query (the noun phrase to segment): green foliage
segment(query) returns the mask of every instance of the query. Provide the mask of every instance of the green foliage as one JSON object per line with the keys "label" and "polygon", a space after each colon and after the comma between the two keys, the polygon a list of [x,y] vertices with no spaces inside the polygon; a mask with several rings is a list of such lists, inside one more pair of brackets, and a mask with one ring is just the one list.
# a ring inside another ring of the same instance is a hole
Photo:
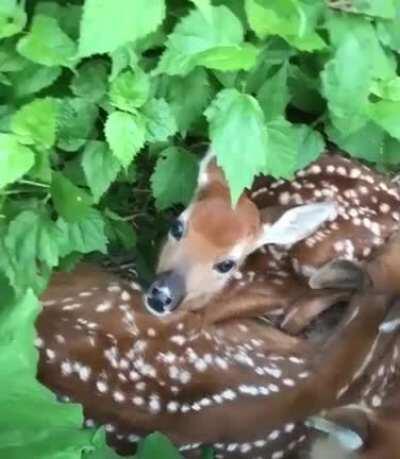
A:
{"label": "green foliage", "polygon": [[[210,141],[228,180],[233,204],[259,172],[290,179],[296,171],[319,157],[329,141],[353,156],[388,171],[400,171],[400,0],[171,0],[76,0],[69,2],[50,0],[0,0],[0,289],[3,295],[0,310],[0,458],[116,458],[116,454],[104,445],[104,431],[81,430],[82,415],[79,406],[61,405],[35,380],[37,356],[32,344],[38,305],[36,297],[43,291],[53,270],[60,266],[70,269],[83,255],[126,250],[137,255],[139,267],[148,273],[169,216],[191,200],[196,184],[199,158]],[[136,459],[181,458],[165,438],[156,433],[141,444]],[[211,457],[211,451],[206,449],[203,457]]]}

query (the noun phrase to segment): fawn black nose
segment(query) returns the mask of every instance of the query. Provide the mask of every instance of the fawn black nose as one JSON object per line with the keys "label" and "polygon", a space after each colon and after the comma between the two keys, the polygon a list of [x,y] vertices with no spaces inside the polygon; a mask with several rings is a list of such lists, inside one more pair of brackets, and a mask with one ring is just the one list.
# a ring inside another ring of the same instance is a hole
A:
{"label": "fawn black nose", "polygon": [[171,271],[167,271],[159,274],[150,286],[146,294],[146,306],[154,315],[165,315],[173,311],[179,304],[182,300],[185,294],[184,278],[181,275]]}

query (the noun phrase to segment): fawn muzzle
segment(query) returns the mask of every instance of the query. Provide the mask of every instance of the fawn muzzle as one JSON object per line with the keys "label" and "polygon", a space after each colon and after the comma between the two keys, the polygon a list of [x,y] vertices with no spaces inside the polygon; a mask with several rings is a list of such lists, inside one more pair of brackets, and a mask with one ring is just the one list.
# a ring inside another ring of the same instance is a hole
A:
{"label": "fawn muzzle", "polygon": [[145,301],[146,307],[152,314],[161,316],[172,312],[181,302],[186,294],[185,283],[183,276],[177,272],[171,271],[166,271],[157,275],[155,279],[146,292]]}

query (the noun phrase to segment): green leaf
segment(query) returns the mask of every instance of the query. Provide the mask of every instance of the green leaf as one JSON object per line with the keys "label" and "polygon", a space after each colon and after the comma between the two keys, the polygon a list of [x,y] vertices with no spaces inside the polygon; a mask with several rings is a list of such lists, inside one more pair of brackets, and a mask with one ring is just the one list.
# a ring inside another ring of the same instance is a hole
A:
{"label": "green leaf", "polygon": [[381,157],[382,146],[385,136],[383,129],[373,122],[369,122],[360,129],[350,134],[344,134],[335,128],[334,126],[328,125],[326,130],[330,140],[337,144],[340,148],[349,153],[354,157],[366,160],[372,162],[377,162]]}
{"label": "green leaf", "polygon": [[325,144],[324,140],[322,136],[319,132],[314,130],[306,125],[293,125],[296,134],[297,150],[297,163],[296,170],[302,169],[308,166],[312,162],[316,160],[323,152],[325,148]]}
{"label": "green leaf", "polygon": [[56,124],[58,104],[53,98],[46,98],[44,99],[37,99],[30,103],[25,105],[14,114],[12,121],[12,128],[13,132],[21,137],[22,142],[30,145],[33,144],[47,149],[54,145],[56,134]]}
{"label": "green leaf", "polygon": [[[326,65],[322,73],[323,93],[327,99],[332,121],[335,126],[344,133],[351,133],[361,128],[367,121],[367,113],[369,89],[372,81],[370,63],[367,57],[362,51],[361,45],[353,35],[348,34],[337,50],[335,57]],[[342,71],[345,65],[346,71]],[[350,61],[352,65],[348,65]]]}
{"label": "green leaf", "polygon": [[63,218],[69,222],[77,222],[87,216],[91,208],[92,200],[90,196],[82,190],[76,186],[69,180],[59,172],[54,172],[52,177],[51,192],[54,206],[57,211]]}
{"label": "green leaf", "polygon": [[203,65],[210,68],[224,70],[228,70],[247,68],[255,63],[256,52],[251,46],[242,46],[243,38],[243,28],[236,16],[225,6],[212,7],[212,20],[208,20],[200,11],[194,10],[179,22],[168,39],[167,48],[161,58],[157,71],[171,75],[186,75],[197,65]]}
{"label": "green leaf", "polygon": [[396,76],[395,78],[389,80],[383,81],[375,81],[371,89],[371,92],[381,98],[396,102],[400,102],[400,76]]}
{"label": "green leaf", "polygon": [[174,116],[168,103],[163,99],[157,99],[152,99],[143,107],[142,112],[145,118],[146,124],[146,140],[149,142],[162,142],[166,140],[177,132],[177,125]]}
{"label": "green leaf", "polygon": [[69,67],[73,65],[77,49],[75,44],[71,38],[61,29],[57,21],[53,18],[42,15],[35,15],[32,24],[30,32],[25,36],[19,40],[17,47],[19,53],[28,59],[36,63],[47,66],[65,66]]}
{"label": "green leaf", "polygon": [[273,76],[265,80],[264,84],[261,87],[257,94],[257,98],[264,113],[265,119],[268,121],[283,115],[290,98],[287,82],[287,64],[284,64]]}
{"label": "green leaf", "polygon": [[205,112],[210,124],[210,137],[213,149],[216,153],[218,163],[223,169],[230,187],[232,202],[236,204],[244,188],[250,186],[255,175],[266,170],[267,132],[263,113],[257,101],[251,96],[240,93],[233,89],[225,89],[220,92]]}
{"label": "green leaf", "polygon": [[82,98],[63,98],[60,105],[58,121],[58,141],[57,146],[63,150],[68,151],[76,151],[86,143],[90,138],[98,113],[98,109],[96,105]]}
{"label": "green leaf", "polygon": [[203,15],[207,21],[212,21],[213,17],[212,6],[210,0],[191,0],[194,4],[200,11]]}
{"label": "green leaf", "polygon": [[26,24],[27,18],[23,5],[19,3],[15,0],[2,0],[0,7],[0,39],[12,36],[22,31]]}
{"label": "green leaf", "polygon": [[43,89],[53,84],[58,79],[61,74],[61,67],[45,67],[30,63],[25,66],[23,70],[15,73],[9,74],[9,78],[11,81],[15,98],[22,98],[29,95],[36,94]]}
{"label": "green leaf", "polygon": [[385,130],[392,136],[395,138],[400,139],[400,102],[396,102],[383,100],[372,105],[370,109],[371,113],[371,117],[375,123],[382,127]]}
{"label": "green leaf", "polygon": [[211,100],[212,91],[207,74],[202,68],[197,68],[184,77],[164,77],[161,82],[160,93],[168,102],[176,120],[179,130],[182,134],[186,133],[191,126],[202,116],[204,110]]}
{"label": "green leaf", "polygon": [[91,55],[112,52],[121,46],[127,43],[138,39],[157,29],[164,19],[165,13],[165,5],[164,0],[153,0],[149,2],[146,0],[116,0],[109,2],[102,0],[85,0],[81,25],[79,47],[79,53],[81,57],[86,57]]}
{"label": "green leaf", "polygon": [[82,7],[79,5],[74,5],[68,2],[65,7],[50,0],[48,1],[42,1],[36,4],[35,11],[36,14],[40,14],[51,17],[57,20],[61,27],[72,39],[76,40],[79,36],[79,29],[82,12]]}
{"label": "green leaf", "polygon": [[145,138],[145,123],[143,119],[140,115],[135,116],[130,114],[116,111],[110,114],[105,125],[105,133],[107,141],[114,155],[121,163],[126,168],[132,161],[144,144]]}
{"label": "green leaf", "polygon": [[175,147],[170,147],[162,152],[157,162],[155,169],[151,178],[152,189],[153,195],[156,200],[156,205],[158,209],[163,210],[177,203],[188,204],[193,194],[197,182],[198,166],[197,160],[195,156],[183,149]]}
{"label": "green leaf", "polygon": [[75,96],[83,98],[95,103],[101,101],[107,91],[108,84],[107,77],[108,70],[106,64],[102,61],[98,60],[96,61],[85,62],[78,70],[78,74],[75,74],[71,83],[71,89]]}
{"label": "green leaf", "polygon": [[391,137],[387,135],[384,140],[383,145],[383,149],[382,154],[384,163],[390,166],[399,166],[400,162],[400,153],[399,155],[400,147],[400,141]]}
{"label": "green leaf", "polygon": [[121,166],[118,160],[112,156],[112,153],[105,142],[93,141],[87,144],[82,156],[82,165],[86,179],[94,198],[95,202],[99,201],[101,197],[108,189],[117,176]]}
{"label": "green leaf", "polygon": [[397,52],[400,52],[400,8],[397,8],[396,15],[394,19],[390,21],[384,20],[379,21],[377,25],[377,30],[379,38],[384,45]]}
{"label": "green leaf", "polygon": [[183,459],[179,452],[173,445],[165,436],[161,434],[156,432],[148,436],[142,441],[139,444],[137,455],[137,459],[151,459],[155,458],[170,459]]}
{"label": "green leaf", "polygon": [[26,173],[27,173],[34,163],[34,155],[31,149],[19,143],[17,136],[9,134],[0,134],[0,189],[13,182],[21,178]]}
{"label": "green leaf", "polygon": [[127,68],[133,69],[137,68],[138,58],[134,47],[131,42],[126,45],[122,46],[118,48],[113,52],[111,54],[112,65],[111,74],[109,78],[111,82],[124,70]]}
{"label": "green leaf", "polygon": [[245,0],[247,16],[250,26],[259,37],[263,39],[270,35],[279,35],[295,47],[305,51],[319,50],[325,47],[325,43],[315,30],[322,7],[319,1],[313,4],[309,4],[295,0]]}
{"label": "green leaf", "polygon": [[264,172],[271,175],[276,178],[291,178],[296,170],[298,162],[297,133],[293,126],[283,118],[275,120],[267,124],[268,139],[266,168]]}
{"label": "green leaf", "polygon": [[63,256],[67,255],[73,252],[79,252],[85,254],[97,251],[103,253],[107,253],[107,239],[105,235],[105,223],[101,214],[95,209],[91,208],[86,212],[84,217],[78,221],[73,222],[69,222],[61,218],[57,221],[57,226],[60,231],[60,237],[59,241],[60,253]]}
{"label": "green leaf", "polygon": [[127,111],[135,113],[137,108],[142,106],[146,101],[148,99],[150,87],[150,81],[147,74],[143,72],[139,67],[134,72],[129,70],[120,74],[112,81],[109,94],[111,104],[121,110]]}
{"label": "green leaf", "polygon": [[396,0],[351,0],[351,13],[357,13],[377,17],[381,17],[387,19],[392,19],[395,17],[396,9]]}

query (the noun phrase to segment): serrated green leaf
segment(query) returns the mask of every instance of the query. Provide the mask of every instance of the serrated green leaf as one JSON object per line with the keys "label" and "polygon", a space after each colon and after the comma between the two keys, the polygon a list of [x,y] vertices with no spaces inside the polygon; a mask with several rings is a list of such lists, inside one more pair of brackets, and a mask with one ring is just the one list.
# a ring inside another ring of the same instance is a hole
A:
{"label": "serrated green leaf", "polygon": [[269,174],[276,178],[292,178],[298,163],[297,133],[294,127],[287,121],[283,118],[280,118],[267,123],[268,141],[266,166],[264,173]]}
{"label": "serrated green leaf", "polygon": [[137,459],[148,459],[152,458],[173,459],[183,459],[179,452],[168,439],[168,438],[161,434],[157,432],[148,436],[142,441],[139,443],[137,455]]}
{"label": "serrated green leaf", "polygon": [[309,164],[317,159],[325,149],[325,144],[324,140],[322,136],[319,132],[314,130],[306,125],[292,125],[296,135],[297,151],[297,164],[296,168],[297,170],[305,168]]}
{"label": "serrated green leaf", "polygon": [[365,15],[384,18],[387,19],[392,19],[395,17],[396,9],[396,0],[351,0],[350,6],[349,10],[353,13],[363,14]]}
{"label": "serrated green leaf", "polygon": [[183,134],[202,116],[204,110],[209,103],[213,92],[206,72],[201,68],[197,68],[184,77],[163,77],[159,90],[159,94],[167,100],[174,115],[180,132]]}
{"label": "serrated green leaf", "polygon": [[71,89],[75,96],[83,98],[95,103],[100,101],[106,93],[108,85],[107,76],[108,71],[106,64],[102,61],[98,60],[84,63],[83,65],[79,67],[77,75],[75,74],[71,82]]}
{"label": "serrated green leaf", "polygon": [[12,36],[22,31],[26,24],[27,18],[23,5],[15,0],[2,0],[0,7],[0,39]]}
{"label": "serrated green leaf", "polygon": [[384,130],[376,124],[372,122],[369,122],[360,129],[347,135],[341,132],[333,126],[329,125],[325,128],[330,140],[337,144],[340,148],[349,153],[354,157],[366,160],[372,162],[377,162],[382,156],[381,152],[385,134]]}
{"label": "serrated green leaf", "polygon": [[87,216],[91,209],[92,199],[86,192],[76,186],[62,174],[58,172],[54,172],[53,174],[51,186],[51,193],[54,206],[57,211],[63,218],[69,222],[78,222]]}
{"label": "serrated green leaf", "polygon": [[371,92],[376,95],[383,99],[397,102],[400,101],[400,76],[396,76],[395,78],[389,80],[383,81],[375,81],[372,86]]}
{"label": "serrated green leaf", "polygon": [[142,114],[144,115],[146,123],[146,140],[149,142],[162,142],[166,140],[177,132],[177,125],[173,114],[168,103],[163,99],[159,99],[153,98],[142,108]]}
{"label": "serrated green leaf", "polygon": [[274,75],[267,79],[261,87],[257,94],[257,98],[264,113],[265,119],[268,121],[283,115],[290,98],[287,81],[288,76],[287,71],[287,64],[284,64]]}
{"label": "serrated green leaf", "polygon": [[82,165],[86,179],[94,198],[95,202],[98,202],[103,194],[107,191],[111,184],[116,178],[121,168],[121,165],[117,159],[111,155],[113,154],[105,142],[93,141],[87,144],[82,156]]}
{"label": "serrated green leaf", "polygon": [[[372,79],[370,63],[367,57],[362,51],[361,46],[357,39],[353,35],[348,34],[337,50],[335,56],[326,66],[322,73],[323,93],[327,99],[332,121],[335,126],[344,133],[350,133],[359,129],[366,124],[368,117],[367,111],[368,103],[368,97]],[[347,66],[346,72],[343,71],[343,65]],[[347,65],[350,61],[352,65]]]}
{"label": "serrated green leaf", "polygon": [[242,46],[222,46],[211,49],[199,54],[196,59],[196,64],[212,69],[223,71],[246,70],[252,68],[255,64],[258,53],[258,49],[250,44],[246,43]]}
{"label": "serrated green leaf", "polygon": [[22,98],[29,95],[36,94],[43,89],[53,84],[61,75],[61,67],[44,67],[29,62],[21,71],[10,74],[7,75],[11,81],[13,88],[13,94],[15,98]]}
{"label": "serrated green leaf", "polygon": [[120,112],[117,111],[110,114],[105,125],[105,133],[107,141],[114,155],[121,163],[126,168],[132,161],[143,145],[145,140],[145,123],[143,117],[139,115],[135,116],[128,113]]}
{"label": "serrated green leaf", "polygon": [[265,170],[267,146],[267,132],[263,113],[257,101],[251,96],[240,93],[233,89],[225,89],[220,92],[206,111],[206,115],[209,121],[210,137],[213,149],[216,153],[218,163],[223,169],[230,187],[232,202],[236,204],[244,188],[250,186],[255,175]]}
{"label": "serrated green leaf", "polygon": [[112,81],[124,70],[128,68],[133,69],[137,68],[138,61],[138,57],[136,53],[134,45],[131,42],[125,45],[118,48],[114,51],[111,54],[112,67],[111,72],[109,79]]}
{"label": "serrated green leaf", "polygon": [[60,237],[59,241],[60,253],[63,256],[67,255],[73,252],[77,252],[85,254],[96,251],[103,253],[106,253],[107,239],[105,235],[105,223],[103,217],[96,209],[90,208],[85,214],[83,218],[78,221],[73,222],[69,222],[61,218],[57,221],[57,226],[60,231]]}
{"label": "serrated green leaf", "polygon": [[27,173],[34,163],[34,155],[31,149],[19,143],[17,136],[10,134],[0,134],[0,189],[22,177],[26,173]]}
{"label": "serrated green leaf", "polygon": [[81,57],[86,57],[91,55],[112,52],[127,43],[138,39],[145,36],[156,29],[163,21],[165,14],[165,5],[164,0],[153,0],[149,2],[146,0],[114,0],[112,3],[104,0],[86,0],[84,6],[81,24],[79,47],[79,53]]}
{"label": "serrated green leaf", "polygon": [[246,0],[245,3],[247,16],[250,26],[259,37],[263,39],[271,35],[279,35],[295,47],[301,50],[308,51],[318,50],[326,47],[325,43],[319,35],[314,30],[317,24],[319,16],[322,11],[322,6],[320,2],[308,3],[295,0]]}
{"label": "serrated green leaf", "polygon": [[400,140],[400,102],[396,102],[383,100],[374,104],[371,104],[370,109],[371,117],[375,123],[382,127],[385,130],[393,137]]}
{"label": "serrated green leaf", "polygon": [[36,99],[32,102],[25,105],[15,113],[12,119],[12,129],[14,133],[21,137],[22,142],[29,145],[33,144],[47,149],[54,145],[56,134],[56,125],[58,105],[57,100],[50,98]]}
{"label": "serrated green leaf", "polygon": [[179,203],[186,204],[190,201],[196,185],[198,170],[198,164],[195,156],[183,149],[175,147],[170,147],[162,152],[158,160],[154,171],[151,178],[152,189],[153,195],[156,200],[156,205],[158,209],[162,210]]}
{"label": "serrated green leaf", "polygon": [[73,65],[77,49],[76,45],[73,41],[60,27],[57,21],[53,18],[42,15],[35,15],[31,27],[30,31],[27,35],[20,39],[17,46],[18,52],[26,58],[36,63],[47,66],[65,66],[69,67]]}
{"label": "serrated green leaf", "polygon": [[98,109],[96,105],[82,98],[64,98],[60,106],[58,120],[58,141],[57,146],[66,151],[76,151],[86,143],[90,138],[98,112]]}
{"label": "serrated green leaf", "polygon": [[[173,32],[169,37],[167,43],[167,48],[161,58],[157,69],[158,73],[166,73],[170,75],[186,75],[198,65],[210,66],[210,68],[225,70],[240,69],[255,61],[255,54],[253,48],[242,48],[243,36],[243,29],[241,23],[231,11],[223,5],[219,7],[212,7],[212,21],[209,21],[199,10],[193,10],[177,24]],[[231,66],[229,62],[230,56],[235,58]],[[241,62],[240,55],[245,58],[245,63]]]}
{"label": "serrated green leaf", "polygon": [[74,5],[68,2],[65,7],[50,0],[48,1],[42,1],[36,4],[35,10],[35,14],[40,14],[51,17],[57,20],[61,27],[72,39],[76,40],[79,36],[79,29],[82,12],[82,7],[79,5]]}
{"label": "serrated green leaf", "polygon": [[111,83],[109,94],[111,104],[121,110],[128,111],[136,114],[136,108],[140,107],[145,103],[148,98],[150,89],[150,81],[148,75],[139,68],[136,68],[135,72],[128,70],[118,75]]}

